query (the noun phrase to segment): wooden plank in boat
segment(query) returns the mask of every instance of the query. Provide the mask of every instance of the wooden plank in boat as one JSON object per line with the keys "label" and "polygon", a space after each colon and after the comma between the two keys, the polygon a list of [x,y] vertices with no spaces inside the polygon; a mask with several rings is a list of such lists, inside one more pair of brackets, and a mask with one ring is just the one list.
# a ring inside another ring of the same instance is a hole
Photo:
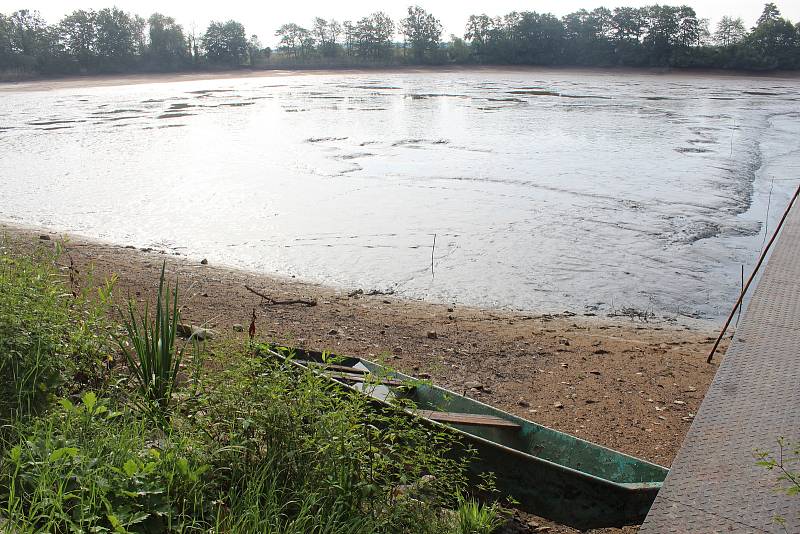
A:
{"label": "wooden plank in boat", "polygon": [[385,378],[380,378],[373,375],[366,374],[364,375],[358,375],[343,373],[325,373],[325,375],[331,378],[342,380],[355,383],[363,383],[396,387],[400,386],[409,385],[407,382],[400,380]]}
{"label": "wooden plank in boat", "polygon": [[309,363],[310,367],[318,368],[322,368],[327,370],[345,372],[343,373],[362,374],[367,374],[370,372],[367,370],[358,368],[335,364]]}
{"label": "wooden plank in boat", "polygon": [[413,413],[438,422],[464,425],[485,426],[515,429],[522,428],[519,424],[494,416],[489,415],[449,412],[445,412],[429,410],[418,410]]}

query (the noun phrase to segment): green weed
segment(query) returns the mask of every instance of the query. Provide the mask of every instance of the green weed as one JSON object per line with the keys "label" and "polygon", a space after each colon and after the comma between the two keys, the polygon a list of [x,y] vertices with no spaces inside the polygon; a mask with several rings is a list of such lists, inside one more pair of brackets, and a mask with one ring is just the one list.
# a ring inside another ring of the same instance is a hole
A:
{"label": "green weed", "polygon": [[40,246],[28,256],[10,254],[8,247],[0,247],[0,424],[6,424],[17,418],[41,412],[64,389],[74,391],[89,386],[97,387],[102,384],[105,372],[104,361],[108,355],[109,326],[106,320],[106,311],[110,302],[113,280],[100,287],[95,294],[91,286],[68,288],[57,264],[61,251],[57,246],[55,252]]}
{"label": "green weed", "polygon": [[[12,394],[10,400],[1,399],[6,430],[0,437],[0,517],[13,532],[106,532],[179,533],[183,532],[361,534],[489,532],[463,529],[495,524],[498,509],[458,501],[467,488],[467,468],[473,457],[450,431],[421,424],[397,407],[378,406],[365,396],[342,389],[319,374],[273,358],[263,358],[229,342],[216,346],[215,361],[205,367],[198,347],[188,378],[192,386],[177,391],[176,382],[183,356],[175,341],[178,319],[178,291],[168,286],[162,266],[155,315],[139,314],[131,301],[123,327],[128,339],[119,339],[140,399],[131,404],[126,388],[108,388],[98,397],[89,385],[105,383],[109,331],[104,312],[111,304],[113,281],[97,290],[79,290],[73,275],[68,289],[49,254],[27,258],[0,256],[0,284],[11,290],[0,293],[0,333],[10,333],[0,339],[0,368],[8,379],[0,385]],[[456,521],[455,507],[466,519]],[[118,374],[113,381],[124,382],[125,374]]]}
{"label": "green weed", "polygon": [[496,502],[489,505],[482,504],[474,499],[468,499],[459,493],[458,497],[457,518],[457,534],[490,534],[496,530],[505,523],[501,508]]}
{"label": "green weed", "polygon": [[2,513],[17,532],[163,532],[184,530],[197,510],[196,503],[201,502],[202,476],[208,468],[193,449],[191,442],[174,435],[164,435],[149,428],[147,421],[113,409],[108,401],[90,392],[84,394],[79,404],[61,399],[59,409],[29,425],[19,424],[14,426],[16,441],[0,464],[0,490],[5,506]]}
{"label": "green weed", "polygon": [[171,295],[169,283],[165,286],[165,262],[160,273],[155,315],[151,320],[149,305],[145,305],[144,313],[139,314],[134,299],[128,301],[128,314],[123,324],[127,334],[127,340],[117,339],[137,383],[142,399],[141,406],[148,412],[163,420],[167,417],[183,355],[184,347],[177,349],[175,341],[180,314],[178,303],[178,286],[177,281]]}

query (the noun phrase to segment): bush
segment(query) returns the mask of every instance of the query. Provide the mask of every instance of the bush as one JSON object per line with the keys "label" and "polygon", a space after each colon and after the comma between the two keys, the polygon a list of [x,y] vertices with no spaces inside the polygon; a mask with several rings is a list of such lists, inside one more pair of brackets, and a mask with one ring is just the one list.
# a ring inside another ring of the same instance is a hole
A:
{"label": "bush", "polygon": [[248,358],[222,374],[213,390],[202,397],[201,404],[192,409],[194,424],[208,432],[219,454],[214,463],[226,471],[230,485],[224,499],[226,512],[220,529],[227,532],[386,532],[450,532],[453,521],[441,509],[455,504],[457,493],[466,487],[466,468],[470,457],[451,454],[458,446],[452,434],[425,427],[398,410],[379,410],[361,395],[348,394],[316,374],[273,359]]}
{"label": "bush", "polygon": [[176,337],[180,315],[178,304],[178,292],[177,281],[171,293],[168,282],[165,289],[165,275],[166,261],[162,266],[157,296],[155,317],[151,317],[148,304],[142,313],[138,312],[134,299],[128,301],[128,316],[123,322],[127,334],[128,340],[118,339],[118,343],[136,380],[141,398],[141,407],[157,419],[166,422],[183,356],[185,345],[178,350],[176,346]]}
{"label": "bush", "polygon": [[[419,423],[397,407],[378,407],[367,397],[344,390],[318,374],[275,359],[258,357],[241,347],[216,347],[229,357],[215,366],[226,370],[203,369],[197,351],[191,388],[180,386],[181,365],[174,349],[177,297],[164,297],[155,322],[139,316],[139,340],[148,345],[145,356],[163,357],[164,387],[145,381],[120,381],[101,398],[86,389],[100,377],[110,332],[105,320],[113,281],[98,292],[70,290],[55,264],[57,255],[41,249],[29,259],[0,254],[0,362],[4,432],[0,437],[0,531],[7,526],[14,532],[124,532],[331,533],[455,533],[490,528],[497,519],[494,507],[487,509],[460,499],[467,488],[466,470],[472,457],[449,431]],[[141,361],[131,352],[129,361],[134,378],[145,371]],[[170,416],[155,419],[149,406],[155,403]],[[58,405],[51,402],[59,392],[64,394]],[[460,507],[462,517],[450,510]]]}
{"label": "bush", "polygon": [[143,420],[111,409],[109,403],[87,392],[78,405],[62,399],[59,409],[29,425],[17,424],[14,428],[16,441],[0,464],[0,493],[6,506],[3,513],[15,532],[163,532],[184,530],[191,525],[202,499],[202,476],[207,468],[189,439],[155,434]]}
{"label": "bush", "polygon": [[0,424],[6,424],[19,417],[40,412],[54,395],[59,393],[64,385],[76,389],[98,381],[103,369],[102,358],[106,354],[108,335],[104,311],[109,302],[112,283],[100,288],[97,299],[89,290],[79,291],[68,288],[55,263],[59,253],[40,247],[29,257],[11,255],[5,248],[0,249]]}

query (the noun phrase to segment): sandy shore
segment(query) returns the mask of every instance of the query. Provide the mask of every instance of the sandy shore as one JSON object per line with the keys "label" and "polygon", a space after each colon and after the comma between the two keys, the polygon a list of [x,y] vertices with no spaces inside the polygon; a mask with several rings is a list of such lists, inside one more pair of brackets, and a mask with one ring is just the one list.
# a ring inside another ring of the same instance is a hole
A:
{"label": "sandy shore", "polygon": [[149,73],[103,75],[69,76],[58,78],[42,78],[10,82],[0,82],[0,92],[35,91],[159,83],[183,82],[203,80],[320,75],[329,75],[407,73],[553,73],[558,72],[563,73],[623,76],[664,75],[689,78],[702,76],[725,77],[800,78],[800,71],[774,72],[761,73],[719,70],[620,68],[554,67],[529,66],[397,66],[389,68],[382,67],[372,68],[266,69],[243,69],[207,72]]}
{"label": "sandy shore", "polygon": [[[257,338],[375,359],[385,359],[388,364],[412,375],[427,375],[436,383],[534,421],[669,467],[718,367],[704,362],[716,332],[697,327],[597,317],[511,313],[400,300],[388,295],[348,295],[325,287],[190,261],[185,258],[69,236],[62,262],[73,260],[83,273],[91,263],[97,277],[119,276],[116,293],[119,303],[129,296],[142,300],[153,296],[161,263],[166,260],[169,273],[180,277],[184,322],[208,326],[219,333],[216,344],[247,338],[235,325],[248,326],[253,309],[257,313]],[[51,232],[0,226],[6,244],[20,250],[42,244],[50,246],[63,236]],[[245,284],[276,299],[314,298],[317,306],[271,305],[245,288]],[[574,532],[543,520],[524,516],[521,521],[551,528],[550,532]]]}

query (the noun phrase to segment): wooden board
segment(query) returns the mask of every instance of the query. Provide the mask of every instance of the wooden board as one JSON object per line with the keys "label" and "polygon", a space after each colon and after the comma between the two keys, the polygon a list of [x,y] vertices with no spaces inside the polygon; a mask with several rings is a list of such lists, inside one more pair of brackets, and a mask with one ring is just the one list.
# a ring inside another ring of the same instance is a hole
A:
{"label": "wooden board", "polygon": [[349,382],[358,383],[363,383],[396,387],[410,385],[409,383],[404,381],[386,378],[379,378],[368,374],[358,375],[343,373],[324,373],[328,377]]}
{"label": "wooden board", "polygon": [[322,368],[327,370],[338,371],[346,373],[359,374],[368,374],[369,370],[335,364],[325,364],[313,362],[308,362],[307,366],[314,368]]}
{"label": "wooden board", "polygon": [[518,429],[522,427],[518,424],[496,416],[477,414],[446,412],[427,410],[418,410],[413,413],[438,422],[463,425],[486,426],[505,428]]}

